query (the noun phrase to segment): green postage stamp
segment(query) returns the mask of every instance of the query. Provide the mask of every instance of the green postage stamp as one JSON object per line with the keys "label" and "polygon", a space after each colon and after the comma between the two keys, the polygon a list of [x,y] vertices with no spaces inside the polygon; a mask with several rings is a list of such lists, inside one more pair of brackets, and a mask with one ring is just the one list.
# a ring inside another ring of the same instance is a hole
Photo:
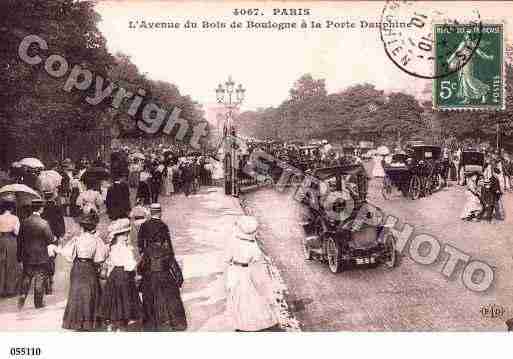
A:
{"label": "green postage stamp", "polygon": [[434,24],[435,62],[435,74],[444,74],[436,77],[433,81],[433,107],[437,110],[504,110],[505,106],[504,63],[504,25],[500,23],[484,24]]}

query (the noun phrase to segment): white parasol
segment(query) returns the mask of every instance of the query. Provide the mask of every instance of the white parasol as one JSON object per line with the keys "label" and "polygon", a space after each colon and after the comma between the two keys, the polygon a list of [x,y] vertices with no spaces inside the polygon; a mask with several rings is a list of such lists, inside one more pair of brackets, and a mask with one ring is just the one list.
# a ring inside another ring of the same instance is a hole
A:
{"label": "white parasol", "polygon": [[16,196],[17,204],[20,205],[29,205],[33,199],[41,199],[40,195],[36,191],[29,187],[23,184],[12,184],[4,186],[0,189],[0,198],[13,194]]}
{"label": "white parasol", "polygon": [[32,158],[28,157],[30,158],[25,158],[20,161],[19,162],[20,165],[25,166],[31,168],[42,168],[46,167],[44,165],[39,159],[35,158]]}

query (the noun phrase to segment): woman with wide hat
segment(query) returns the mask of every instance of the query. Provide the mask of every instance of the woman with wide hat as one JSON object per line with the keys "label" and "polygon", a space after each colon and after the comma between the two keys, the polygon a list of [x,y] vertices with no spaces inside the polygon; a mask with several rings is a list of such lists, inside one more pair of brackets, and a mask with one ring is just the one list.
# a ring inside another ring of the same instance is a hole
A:
{"label": "woman with wide hat", "polygon": [[229,265],[226,273],[227,301],[227,311],[233,322],[233,326],[236,331],[270,331],[279,330],[278,321],[272,308],[266,288],[269,280],[267,272],[263,270],[263,254],[256,241],[256,233],[258,225],[256,218],[249,216],[242,216],[237,219],[236,226],[236,232],[232,240],[228,261]]}
{"label": "woman with wide hat", "polygon": [[135,257],[135,248],[129,244],[129,235],[131,228],[129,219],[125,218],[114,221],[109,227],[109,231],[110,249],[108,257],[105,263],[108,277],[105,285],[103,289],[100,313],[100,315],[111,330],[125,330],[134,323],[140,320],[142,316],[142,306],[135,283],[135,271],[137,263]]}
{"label": "woman with wide hat", "polygon": [[101,292],[98,269],[100,264],[105,261],[108,251],[107,247],[96,233],[96,228],[99,221],[97,214],[93,212],[81,215],[78,221],[82,229],[82,233],[73,239],[57,252],[64,256],[66,260],[74,263],[70,275],[70,286],[67,303],[64,314],[62,327],[65,329],[80,330],[84,331],[97,329],[100,325],[98,318],[101,296]]}

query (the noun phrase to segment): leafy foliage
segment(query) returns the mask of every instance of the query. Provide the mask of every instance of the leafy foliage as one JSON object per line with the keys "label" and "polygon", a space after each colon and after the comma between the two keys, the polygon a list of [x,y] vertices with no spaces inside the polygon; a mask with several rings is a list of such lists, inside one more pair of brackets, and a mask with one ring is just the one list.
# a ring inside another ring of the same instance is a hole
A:
{"label": "leafy foliage", "polygon": [[[125,54],[110,55],[106,47],[106,40],[97,27],[100,17],[94,9],[94,2],[70,0],[0,0],[0,83],[2,87],[0,94],[0,128],[3,138],[0,144],[0,163],[5,164],[26,155],[46,157],[47,152],[57,152],[48,148],[50,143],[58,145],[70,138],[79,137],[81,133],[117,125],[125,135],[141,135],[135,125],[146,103],[152,102],[169,111],[178,106],[182,110],[181,117],[193,125],[203,119],[202,109],[188,96],[181,95],[177,87],[170,83],[148,79]],[[112,81],[116,86],[112,95],[97,105],[90,105],[85,98],[94,94],[95,80],[86,92],[75,89],[69,92],[62,90],[71,70],[76,65],[88,70],[96,77],[104,78],[103,89]],[[41,55],[43,63],[36,65],[28,65],[18,56],[18,48],[23,38],[33,33],[47,41],[48,51],[33,46],[28,53]],[[119,110],[110,106],[119,86],[135,94],[141,89],[145,90],[144,100],[134,118],[126,114],[131,101],[126,101]],[[45,58],[55,53],[65,58],[70,68],[62,78],[51,77],[44,69]],[[81,141],[73,141],[76,145]]]}

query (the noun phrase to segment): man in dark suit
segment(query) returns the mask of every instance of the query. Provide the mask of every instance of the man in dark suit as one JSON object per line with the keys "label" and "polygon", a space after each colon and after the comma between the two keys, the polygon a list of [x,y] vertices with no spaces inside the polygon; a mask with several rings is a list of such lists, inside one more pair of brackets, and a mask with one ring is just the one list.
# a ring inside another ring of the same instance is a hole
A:
{"label": "man in dark suit", "polygon": [[21,282],[20,295],[18,302],[18,308],[21,309],[24,304],[30,288],[33,277],[34,279],[34,303],[36,308],[40,308],[44,306],[43,300],[48,276],[49,262],[48,247],[54,240],[54,236],[47,221],[41,218],[44,206],[44,202],[39,199],[32,201],[32,215],[23,221],[21,226],[19,235],[17,239],[17,260],[23,264],[23,274]]}
{"label": "man in dark suit", "polygon": [[[47,221],[52,231],[55,243],[64,236],[65,232],[64,210],[60,204],[56,195],[54,192],[44,192],[45,203],[41,218]],[[53,277],[55,273],[55,255],[49,258],[49,269],[46,294],[53,294]]]}
{"label": "man in dark suit", "polygon": [[150,212],[151,218],[142,224],[139,230],[138,235],[138,245],[139,251],[142,255],[149,243],[156,241],[170,241],[170,234],[168,226],[161,220],[161,205],[158,203],[153,203],[150,207]]}
{"label": "man in dark suit", "polygon": [[130,211],[130,193],[128,183],[121,181],[119,177],[115,177],[114,182],[107,192],[106,199],[106,205],[108,217],[112,220],[116,220],[122,218],[127,218]]}

